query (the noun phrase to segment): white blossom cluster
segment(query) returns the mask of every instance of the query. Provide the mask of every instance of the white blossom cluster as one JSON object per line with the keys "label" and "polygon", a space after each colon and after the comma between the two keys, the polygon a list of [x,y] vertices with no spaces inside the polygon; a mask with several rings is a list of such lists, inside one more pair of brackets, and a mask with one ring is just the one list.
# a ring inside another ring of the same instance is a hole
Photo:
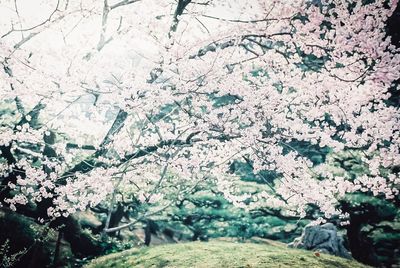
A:
{"label": "white blossom cluster", "polygon": [[[177,198],[200,182],[208,179],[217,181],[217,189],[236,205],[248,208],[264,206],[287,207],[296,215],[303,216],[309,203],[317,205],[326,218],[341,213],[336,203],[347,194],[359,191],[392,199],[399,194],[400,177],[392,168],[400,165],[400,115],[398,106],[389,105],[393,82],[400,78],[400,52],[386,35],[384,25],[398,1],[376,1],[366,4],[361,1],[326,0],[322,1],[241,1],[198,1],[189,4],[184,11],[175,16],[176,1],[155,0],[143,1],[89,1],[73,2],[60,0],[55,7],[55,1],[43,1],[41,8],[21,4],[17,13],[13,1],[2,1],[0,7],[0,100],[16,101],[17,120],[11,125],[0,125],[0,146],[6,150],[9,146],[16,159],[15,163],[0,162],[0,175],[11,180],[7,185],[14,195],[4,201],[12,209],[30,202],[40,203],[44,198],[53,200],[47,214],[52,217],[64,216],[95,205],[128,188],[140,202],[156,203],[169,198]],[[368,169],[357,178],[335,174],[326,162],[317,165],[291,145],[295,141],[330,149],[332,154],[352,149],[363,153],[361,160]],[[228,172],[232,162],[245,160],[251,164],[254,174],[267,169],[278,174],[274,187],[255,192],[244,192],[234,186],[240,178]],[[50,136],[50,131],[58,131],[57,141],[47,145],[43,137]],[[30,112],[39,102],[44,106],[38,110],[39,120]],[[52,147],[58,156],[45,156],[46,147]],[[80,161],[86,170],[71,170]],[[75,149],[67,149],[68,140],[76,142]],[[35,151],[27,151],[27,145],[37,145]],[[85,151],[85,145],[93,146],[92,154]],[[22,104],[26,111],[19,109]]]}

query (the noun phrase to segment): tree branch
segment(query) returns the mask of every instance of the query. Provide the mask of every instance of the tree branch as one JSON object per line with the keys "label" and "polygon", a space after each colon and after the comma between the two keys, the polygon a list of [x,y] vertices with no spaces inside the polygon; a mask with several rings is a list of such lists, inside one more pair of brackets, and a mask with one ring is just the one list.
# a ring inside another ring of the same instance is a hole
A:
{"label": "tree branch", "polygon": [[40,23],[34,26],[18,30],[13,28],[6,33],[1,36],[0,38],[4,38],[5,37],[13,32],[23,32],[32,30],[41,26],[51,21],[51,19],[53,16],[58,10],[60,2],[60,0],[57,0],[57,3],[55,8],[52,12],[47,19]]}

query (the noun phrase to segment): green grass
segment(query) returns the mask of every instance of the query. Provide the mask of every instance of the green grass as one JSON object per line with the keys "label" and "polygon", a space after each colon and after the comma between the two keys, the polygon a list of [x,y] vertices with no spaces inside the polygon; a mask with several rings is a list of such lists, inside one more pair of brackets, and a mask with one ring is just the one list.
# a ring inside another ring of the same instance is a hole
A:
{"label": "green grass", "polygon": [[253,243],[239,243],[224,241],[213,241],[211,242],[195,242],[164,245],[138,249],[133,249],[101,257],[90,262],[85,268],[112,268],[151,267],[155,268],[162,267],[190,268],[194,267],[199,268],[220,268],[224,267],[231,268],[239,267],[248,268],[257,268],[261,267],[276,268],[293,267],[310,268],[314,267],[319,268],[325,267],[334,268],[344,267],[349,268],[368,267],[360,263],[333,256],[322,254],[318,257],[313,252],[286,248],[285,244],[275,242]]}

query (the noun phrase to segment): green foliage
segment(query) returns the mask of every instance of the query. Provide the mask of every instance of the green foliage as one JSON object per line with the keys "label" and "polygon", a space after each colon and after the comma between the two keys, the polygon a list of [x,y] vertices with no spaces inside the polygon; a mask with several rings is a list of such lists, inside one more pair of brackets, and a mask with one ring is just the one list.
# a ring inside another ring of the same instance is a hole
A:
{"label": "green foliage", "polygon": [[184,240],[207,240],[211,238],[226,237],[234,237],[243,240],[253,237],[258,237],[276,239],[286,242],[291,242],[293,239],[301,234],[301,228],[305,226],[309,221],[289,218],[280,215],[279,210],[269,212],[257,213],[239,208],[234,206],[220,195],[209,190],[204,190],[194,193],[189,196],[171,211],[170,219],[162,226],[181,234]]}
{"label": "green foliage", "polygon": [[18,112],[17,108],[14,101],[10,100],[1,100],[0,103],[0,127],[11,126],[13,126],[21,117],[21,116]]}
{"label": "green foliage", "polygon": [[10,244],[9,246],[10,241],[11,240],[7,239],[6,240],[0,247],[0,267],[3,268],[13,267],[19,260],[21,257],[27,253],[27,249],[25,248],[15,253],[10,253]]}
{"label": "green foliage", "polygon": [[294,140],[287,144],[284,144],[284,154],[294,150],[295,151],[301,155],[305,157],[306,157],[312,161],[314,165],[318,165],[319,164],[324,163],[327,157],[331,152],[331,149],[328,147],[321,147],[316,144],[311,144],[310,142],[302,141],[298,141]]}
{"label": "green foliage", "polygon": [[[108,236],[105,238],[103,238],[100,245],[105,249],[103,254],[109,254],[119,252],[133,248],[137,246],[137,245],[136,241],[128,240],[122,240],[117,237],[112,237]],[[100,236],[98,236],[98,239],[100,239]]]}
{"label": "green foliage", "polygon": [[365,208],[365,205],[369,205],[375,209],[377,214],[377,219],[370,219],[371,223],[375,220],[379,221],[381,219],[394,219],[396,214],[399,213],[398,210],[394,204],[386,199],[365,194],[352,194],[345,197],[345,201],[349,202],[354,209],[361,208]]}

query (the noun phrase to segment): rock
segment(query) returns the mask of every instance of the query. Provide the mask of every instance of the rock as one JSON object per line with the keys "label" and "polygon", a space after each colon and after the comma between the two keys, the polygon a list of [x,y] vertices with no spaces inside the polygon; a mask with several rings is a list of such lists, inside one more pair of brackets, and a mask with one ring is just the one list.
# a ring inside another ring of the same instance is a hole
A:
{"label": "rock", "polygon": [[344,246],[344,241],[342,236],[338,234],[337,229],[332,223],[327,223],[322,225],[312,225],[310,224],[305,227],[301,236],[297,238],[291,243],[288,246],[292,248],[297,248],[316,251],[350,259],[352,258],[350,253],[348,251]]}
{"label": "rock", "polygon": [[87,211],[77,212],[74,215],[75,217],[79,222],[83,228],[87,228],[96,230],[101,228],[102,224],[102,222],[96,216],[96,214],[88,210]]}

